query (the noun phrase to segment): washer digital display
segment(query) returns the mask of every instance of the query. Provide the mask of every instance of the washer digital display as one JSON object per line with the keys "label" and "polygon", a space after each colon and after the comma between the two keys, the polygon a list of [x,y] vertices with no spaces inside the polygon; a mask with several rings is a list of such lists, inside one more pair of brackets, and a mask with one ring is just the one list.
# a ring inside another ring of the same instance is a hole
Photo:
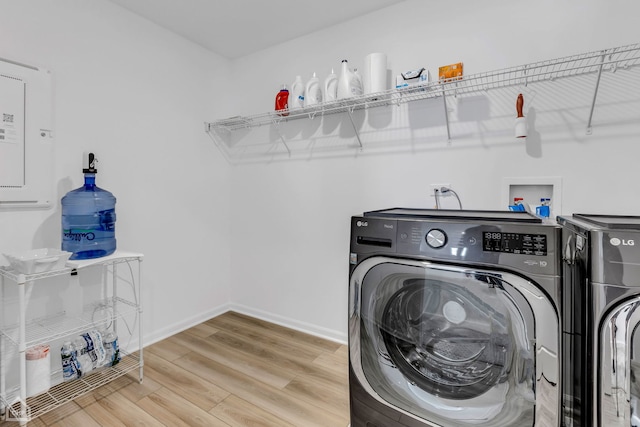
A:
{"label": "washer digital display", "polygon": [[519,254],[539,256],[547,256],[547,236],[543,234],[533,234],[507,233],[492,231],[485,231],[483,234],[483,250],[486,252],[495,252]]}

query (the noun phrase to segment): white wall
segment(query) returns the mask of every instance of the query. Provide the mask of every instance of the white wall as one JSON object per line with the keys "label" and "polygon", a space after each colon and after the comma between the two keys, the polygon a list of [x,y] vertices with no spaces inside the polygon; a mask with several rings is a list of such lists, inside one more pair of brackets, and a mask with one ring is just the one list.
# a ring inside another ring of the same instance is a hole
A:
{"label": "white wall", "polygon": [[[638,74],[635,70],[635,85],[627,87],[605,86],[619,97],[632,92],[632,116],[616,119],[616,98],[602,90],[594,120],[594,135],[584,135],[594,78],[563,86],[516,88],[482,94],[478,100],[492,111],[485,120],[467,121],[460,119],[463,100],[453,100],[448,104],[457,123],[452,124],[453,141],[447,145],[441,118],[426,115],[441,114],[441,106],[426,103],[418,108],[423,116],[417,116],[405,107],[377,114],[390,114],[389,128],[371,132],[370,117],[358,116],[365,140],[387,139],[387,148],[397,141],[397,152],[370,156],[355,150],[330,159],[311,154],[305,160],[271,161],[235,166],[232,173],[232,279],[231,300],[238,309],[340,340],[347,340],[347,288],[350,215],[392,206],[433,207],[433,199],[428,198],[429,183],[451,183],[468,209],[505,209],[501,199],[503,177],[562,177],[562,211],[557,213],[588,212],[640,214],[636,159],[640,153],[638,115]],[[242,90],[251,94],[250,103],[237,101],[229,115],[259,113],[273,109],[273,100],[282,82],[290,84],[298,73],[307,79],[315,70],[322,80],[332,66],[337,70],[341,59],[349,59],[351,65],[361,69],[364,57],[370,52],[386,52],[392,74],[422,66],[437,74],[437,66],[462,61],[467,75],[638,42],[635,18],[640,12],[640,4],[628,1],[494,1],[425,2],[414,0],[234,61],[234,73],[243,84]],[[283,132],[300,140],[354,144],[354,137],[345,118],[329,132],[317,122],[283,125]],[[535,137],[519,143],[512,136],[517,92],[524,90],[526,110],[536,116]],[[278,140],[271,134],[255,130],[255,139]],[[471,116],[483,114],[483,108],[472,107]]]}
{"label": "white wall", "polygon": [[54,160],[58,206],[49,210],[0,211],[0,253],[43,247],[60,247],[60,197],[82,184],[82,152],[90,150],[99,158],[97,184],[117,196],[117,236],[119,248],[144,253],[144,323],[147,343],[214,315],[228,304],[230,275],[228,246],[230,213],[229,168],[204,131],[203,122],[224,114],[219,100],[230,96],[224,84],[229,78],[229,62],[106,1],[59,0],[32,0],[27,2],[2,0],[0,19],[0,57],[46,68],[53,73],[56,154]]}
{"label": "white wall", "polygon": [[[377,113],[388,127],[374,127],[371,116],[357,116],[366,140],[382,142],[390,153],[369,155],[353,151],[343,156],[229,166],[203,131],[203,121],[270,110],[277,90],[300,73],[307,79],[315,70],[322,78],[344,58],[361,69],[364,55],[378,50],[387,53],[393,74],[424,65],[434,72],[439,65],[462,61],[468,74],[637,42],[636,19],[640,6],[630,1],[486,1],[463,0],[431,6],[412,0],[230,63],[105,1],[2,1],[0,56],[47,68],[54,72],[57,199],[82,183],[80,153],[91,148],[100,158],[98,184],[118,196],[118,246],[145,253],[145,325],[147,343],[230,307],[338,340],[346,340],[349,216],[368,210],[393,206],[430,207],[434,201],[427,196],[429,182],[451,183],[468,209],[501,209],[501,178],[517,176],[562,176],[564,213],[587,211],[640,214],[634,159],[638,157],[638,124],[608,125],[616,108],[597,109],[594,136],[584,136],[584,99],[591,95],[581,86],[543,90],[527,100],[536,111],[538,139],[521,143],[509,137],[516,90],[486,94],[479,101],[490,106],[492,116],[478,121],[460,120],[463,107],[455,99],[449,105],[455,118],[452,144],[445,143],[438,107],[429,103]],[[60,207],[44,211],[0,212],[0,250],[5,251],[59,245]],[[331,124],[327,139],[323,122],[283,130],[306,142],[354,144],[353,132],[342,117]],[[580,92],[579,112],[567,109],[574,90]],[[471,116],[483,114],[481,108],[472,107]]]}

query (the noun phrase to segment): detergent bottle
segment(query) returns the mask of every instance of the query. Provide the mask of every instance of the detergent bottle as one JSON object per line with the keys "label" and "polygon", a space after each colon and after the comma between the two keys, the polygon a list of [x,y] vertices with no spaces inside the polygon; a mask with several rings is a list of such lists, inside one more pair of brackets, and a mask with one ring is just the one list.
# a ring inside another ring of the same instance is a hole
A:
{"label": "detergent bottle", "polygon": [[342,60],[341,71],[338,81],[337,99],[344,99],[362,95],[362,83],[357,73],[356,73],[350,69],[347,60]]}
{"label": "detergent bottle", "polygon": [[332,69],[330,74],[326,78],[324,82],[324,101],[336,101],[337,97],[338,76],[334,73],[334,69]]}
{"label": "detergent bottle", "polygon": [[275,101],[275,111],[281,116],[288,116],[288,106],[289,92],[286,85],[283,85],[282,89],[277,93]]}
{"label": "detergent bottle", "polygon": [[312,78],[308,82],[305,89],[304,105],[305,107],[315,105],[321,103],[323,99],[322,96],[322,89],[320,86],[319,79],[314,71]]}
{"label": "detergent bottle", "polygon": [[298,109],[304,107],[305,89],[302,79],[300,75],[298,75],[293,82],[289,96],[289,100],[288,105],[290,110]]}

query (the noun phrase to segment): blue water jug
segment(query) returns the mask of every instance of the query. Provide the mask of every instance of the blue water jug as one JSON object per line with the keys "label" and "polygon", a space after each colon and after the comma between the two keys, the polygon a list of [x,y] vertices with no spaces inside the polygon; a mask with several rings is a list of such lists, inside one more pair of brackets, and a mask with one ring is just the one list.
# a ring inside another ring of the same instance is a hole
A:
{"label": "blue water jug", "polygon": [[95,157],[93,153],[89,153],[89,168],[83,169],[84,177],[84,186],[69,192],[62,198],[62,250],[72,252],[70,260],[89,259],[106,256],[113,253],[116,249],[115,226],[116,218],[115,207],[116,199],[113,194],[95,185],[95,178],[97,171],[95,167]]}

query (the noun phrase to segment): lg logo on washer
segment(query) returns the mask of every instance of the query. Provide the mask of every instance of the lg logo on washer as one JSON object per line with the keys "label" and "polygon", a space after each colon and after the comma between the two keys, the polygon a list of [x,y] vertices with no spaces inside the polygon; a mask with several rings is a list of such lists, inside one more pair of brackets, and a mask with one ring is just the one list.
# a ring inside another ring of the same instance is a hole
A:
{"label": "lg logo on washer", "polygon": [[621,246],[619,245],[626,246],[635,246],[635,241],[631,239],[628,240],[616,238],[615,237],[610,239],[610,244],[614,246]]}
{"label": "lg logo on washer", "polygon": [[366,227],[368,226],[368,222],[364,221],[357,220],[359,221],[356,222],[357,227]]}

